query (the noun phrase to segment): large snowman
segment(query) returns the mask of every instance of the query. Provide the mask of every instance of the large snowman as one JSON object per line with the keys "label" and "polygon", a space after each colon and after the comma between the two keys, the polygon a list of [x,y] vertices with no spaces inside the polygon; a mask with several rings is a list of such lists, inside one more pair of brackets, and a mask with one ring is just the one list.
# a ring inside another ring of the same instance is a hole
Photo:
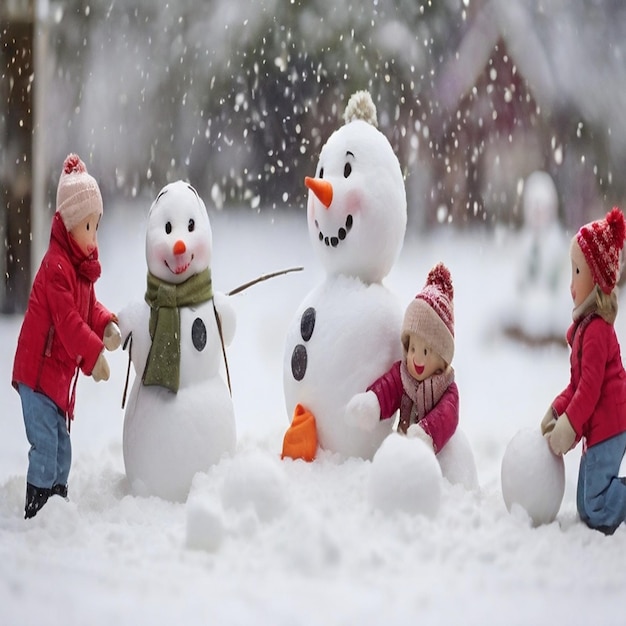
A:
{"label": "large snowman", "polygon": [[325,279],[304,298],[287,333],[284,360],[284,395],[291,423],[283,441],[283,457],[313,460],[319,448],[348,457],[371,458],[391,429],[391,419],[381,423],[370,433],[346,423],[345,406],[354,394],[362,391],[401,357],[400,335],[402,311],[398,301],[382,283],[398,257],[406,229],[406,198],[404,182],[399,163],[388,140],[376,127],[376,110],[368,92],[356,92],[349,101],[344,116],[345,124],[333,133],[321,150],[315,177],[307,177],[304,182],[308,188],[307,219],[310,240],[325,270]]}
{"label": "large snowman", "polygon": [[212,233],[205,205],[193,187],[181,180],[163,187],[153,203],[147,216],[146,257],[148,269],[147,288],[144,301],[129,305],[118,315],[123,338],[131,337],[131,358],[136,374],[125,413],[123,436],[123,450],[126,473],[133,492],[140,495],[154,495],[177,502],[186,499],[194,474],[207,470],[223,456],[235,452],[236,438],[233,404],[222,374],[223,347],[231,342],[235,330],[235,315],[226,295],[213,293],[211,279]]}

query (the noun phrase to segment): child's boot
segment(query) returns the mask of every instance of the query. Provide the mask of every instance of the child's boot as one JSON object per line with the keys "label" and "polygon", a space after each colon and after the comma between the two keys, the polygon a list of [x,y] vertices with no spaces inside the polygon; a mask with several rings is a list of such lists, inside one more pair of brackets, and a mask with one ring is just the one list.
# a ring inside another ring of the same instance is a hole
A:
{"label": "child's boot", "polygon": [[68,489],[67,485],[55,484],[51,489],[50,496],[56,495],[60,496],[66,500],[68,499]]}
{"label": "child's boot", "polygon": [[25,520],[34,517],[47,501],[51,494],[51,490],[47,488],[39,488],[27,482],[25,509]]}

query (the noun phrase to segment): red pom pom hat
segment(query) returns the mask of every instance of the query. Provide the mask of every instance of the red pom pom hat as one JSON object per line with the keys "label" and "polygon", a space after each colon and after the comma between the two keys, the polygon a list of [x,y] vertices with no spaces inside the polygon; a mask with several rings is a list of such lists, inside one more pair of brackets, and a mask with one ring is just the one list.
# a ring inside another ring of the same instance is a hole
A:
{"label": "red pom pom hat", "polygon": [[65,160],[57,188],[56,209],[59,213],[67,230],[70,231],[86,217],[94,213],[102,216],[103,210],[103,203],[99,187],[96,181],[87,171],[85,165],[78,155],[70,153]]}
{"label": "red pom pom hat", "polygon": [[443,263],[439,263],[429,271],[425,287],[408,306],[404,317],[401,340],[405,350],[408,350],[409,338],[411,333],[422,337],[445,362],[450,365],[454,355],[454,321],[453,300],[454,292],[450,272]]}
{"label": "red pom pom hat", "polygon": [[591,222],[581,227],[576,235],[576,239],[591,271],[594,281],[605,294],[611,294],[619,278],[620,270],[620,258],[626,235],[626,226],[623,212],[615,206],[603,219]]}

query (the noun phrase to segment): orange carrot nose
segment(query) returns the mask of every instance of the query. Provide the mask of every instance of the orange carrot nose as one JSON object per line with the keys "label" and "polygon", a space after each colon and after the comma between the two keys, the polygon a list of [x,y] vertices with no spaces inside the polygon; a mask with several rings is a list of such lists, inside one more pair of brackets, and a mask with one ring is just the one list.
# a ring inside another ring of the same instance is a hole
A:
{"label": "orange carrot nose", "polygon": [[186,251],[186,247],[185,243],[181,240],[177,240],[174,245],[173,249],[173,253],[176,255],[180,255],[185,253]]}
{"label": "orange carrot nose", "polygon": [[326,180],[318,178],[307,177],[305,179],[305,186],[311,190],[327,209],[329,208],[333,197],[333,189],[331,183]]}

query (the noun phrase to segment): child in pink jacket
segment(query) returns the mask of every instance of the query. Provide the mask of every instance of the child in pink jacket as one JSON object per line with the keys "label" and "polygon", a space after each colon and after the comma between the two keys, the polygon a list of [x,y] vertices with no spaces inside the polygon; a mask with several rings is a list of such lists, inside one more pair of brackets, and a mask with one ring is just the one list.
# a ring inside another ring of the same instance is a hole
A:
{"label": "child in pink jacket", "polygon": [[459,396],[451,363],[454,353],[453,288],[449,270],[440,262],[429,272],[425,287],[408,306],[404,317],[401,339],[404,350],[404,359],[393,364],[389,371],[371,384],[365,393],[355,395],[347,406],[347,419],[365,429],[373,429],[379,420],[391,418],[399,409],[398,430],[410,436],[421,438],[438,454],[457,429],[459,412]]}
{"label": "child in pink jacket", "polygon": [[615,288],[620,273],[620,257],[626,234],[626,226],[623,213],[615,207],[604,218],[581,227],[572,240],[570,252],[572,273],[571,292],[574,306],[573,322],[567,333],[567,341],[571,348],[569,385],[555,398],[540,425],[554,454],[563,455],[584,438],[584,447],[580,463],[577,490],[577,508],[581,519],[590,527],[611,535],[626,518],[626,483],[618,475],[620,465],[626,451],[626,374],[622,362],[619,343],[613,326],[617,311],[617,299]]}

